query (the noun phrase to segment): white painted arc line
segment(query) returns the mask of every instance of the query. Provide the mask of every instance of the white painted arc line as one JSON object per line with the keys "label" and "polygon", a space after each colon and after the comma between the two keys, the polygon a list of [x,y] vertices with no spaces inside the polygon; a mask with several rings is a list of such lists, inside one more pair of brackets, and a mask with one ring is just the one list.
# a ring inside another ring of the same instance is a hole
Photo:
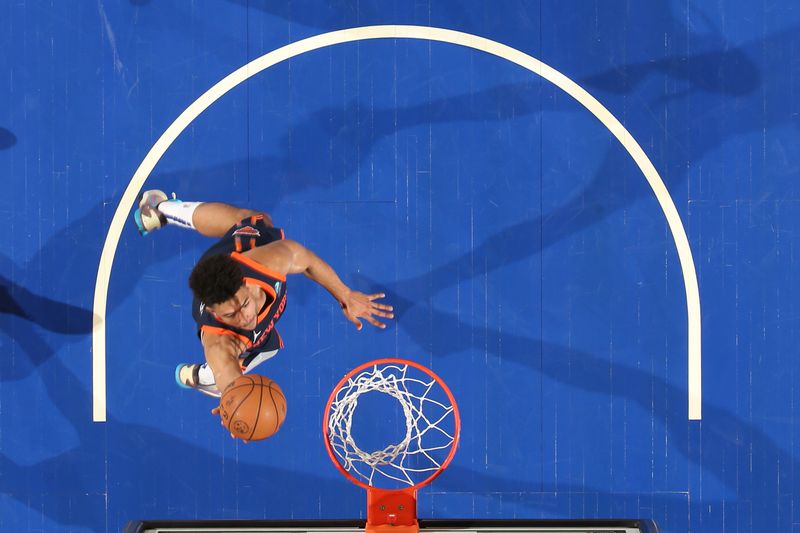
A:
{"label": "white painted arc line", "polygon": [[676,208],[660,176],[642,149],[620,122],[596,99],[566,76],[531,56],[503,44],[470,34],[439,28],[416,26],[370,26],[336,31],[318,35],[292,43],[261,56],[228,75],[198,98],[173,122],[152,147],[134,174],[117,207],[104,244],[98,269],[94,301],[93,346],[93,420],[99,422],[106,421],[106,342],[105,321],[109,280],[114,257],[125,221],[143,185],[159,160],[184,129],[208,107],[233,88],[258,73],[278,63],[304,53],[328,46],[362,40],[388,38],[406,38],[438,41],[472,48],[507,60],[531,71],[549,81],[574,98],[601,121],[631,155],[649,183],[666,218],[676,246],[683,275],[687,302],[688,328],[688,372],[689,420],[701,419],[701,321],[698,283],[688,239]]}

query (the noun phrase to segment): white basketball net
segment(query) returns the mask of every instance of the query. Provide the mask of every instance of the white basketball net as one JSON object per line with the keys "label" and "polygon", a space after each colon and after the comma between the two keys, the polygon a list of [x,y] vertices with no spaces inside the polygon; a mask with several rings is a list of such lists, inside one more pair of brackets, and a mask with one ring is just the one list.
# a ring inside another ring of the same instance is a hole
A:
{"label": "white basketball net", "polygon": [[[386,364],[373,366],[350,378],[337,392],[330,408],[328,422],[329,441],[343,468],[370,486],[384,478],[411,486],[420,482],[419,477],[433,475],[441,466],[455,440],[454,406],[429,398],[431,391],[441,390],[434,378],[420,372],[422,378],[408,376],[409,365]],[[400,443],[388,445],[385,449],[368,452],[359,448],[351,434],[354,413],[361,395],[376,391],[390,395],[400,403],[405,417],[405,436]],[[447,426],[447,431],[439,425]],[[427,448],[423,441],[428,441]]]}

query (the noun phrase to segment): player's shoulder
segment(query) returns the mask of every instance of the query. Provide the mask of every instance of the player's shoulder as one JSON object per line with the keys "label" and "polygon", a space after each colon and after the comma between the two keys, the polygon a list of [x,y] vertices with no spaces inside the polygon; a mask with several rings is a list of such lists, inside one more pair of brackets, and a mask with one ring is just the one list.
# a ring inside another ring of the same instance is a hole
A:
{"label": "player's shoulder", "polygon": [[295,241],[283,239],[263,244],[249,250],[247,250],[240,253],[245,256],[259,259],[285,253],[290,250]]}
{"label": "player's shoulder", "polygon": [[292,263],[295,249],[298,245],[295,241],[289,240],[280,240],[263,245],[241,253],[241,255],[248,260],[253,261],[271,272],[276,272],[283,275],[287,274]]}

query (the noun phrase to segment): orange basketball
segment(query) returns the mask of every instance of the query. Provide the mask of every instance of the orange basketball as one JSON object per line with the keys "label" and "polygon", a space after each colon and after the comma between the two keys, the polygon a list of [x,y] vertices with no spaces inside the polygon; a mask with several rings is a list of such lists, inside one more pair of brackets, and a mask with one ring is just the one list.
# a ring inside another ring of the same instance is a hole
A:
{"label": "orange basketball", "polygon": [[220,407],[220,415],[225,426],[233,435],[247,441],[254,441],[266,439],[276,433],[285,419],[286,413],[286,399],[278,384],[266,377],[256,374],[241,375],[225,390],[221,398]]}

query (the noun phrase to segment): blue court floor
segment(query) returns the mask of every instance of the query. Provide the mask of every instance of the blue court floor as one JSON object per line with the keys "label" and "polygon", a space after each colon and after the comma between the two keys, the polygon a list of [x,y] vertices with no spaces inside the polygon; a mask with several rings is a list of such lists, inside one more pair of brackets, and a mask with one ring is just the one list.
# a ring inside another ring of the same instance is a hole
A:
{"label": "blue court floor", "polygon": [[[332,387],[349,369],[376,357],[403,357],[425,364],[446,380],[459,402],[463,426],[460,446],[451,467],[419,495],[419,516],[430,518],[654,518],[664,532],[800,532],[797,383],[800,373],[800,149],[800,6],[794,1],[744,2],[513,1],[225,0],[193,2],[134,0],[59,2],[28,0],[0,4],[0,224],[0,532],[117,532],[130,519],[363,519],[366,495],[334,470],[321,439],[322,411]],[[191,314],[187,275],[211,240],[175,227],[141,238],[130,220],[134,194],[152,187],[175,193],[184,200],[220,201],[267,211],[287,235],[323,257],[351,288],[386,293],[397,314],[386,330],[355,330],[326,291],[303,276],[289,277],[287,309],[278,326],[286,347],[258,371],[277,381],[287,395],[288,417],[276,437],[247,445],[232,440],[209,412],[215,402],[174,384],[175,364],[203,359]],[[281,47],[330,32],[376,25],[405,25],[452,30],[505,45],[492,51],[425,36],[323,41],[211,95],[203,94],[237,69]],[[163,145],[155,143],[194,102],[210,104]],[[690,401],[702,393],[702,409],[690,420]],[[703,379],[689,387],[696,360]],[[519,58],[542,62],[531,71]]]}

